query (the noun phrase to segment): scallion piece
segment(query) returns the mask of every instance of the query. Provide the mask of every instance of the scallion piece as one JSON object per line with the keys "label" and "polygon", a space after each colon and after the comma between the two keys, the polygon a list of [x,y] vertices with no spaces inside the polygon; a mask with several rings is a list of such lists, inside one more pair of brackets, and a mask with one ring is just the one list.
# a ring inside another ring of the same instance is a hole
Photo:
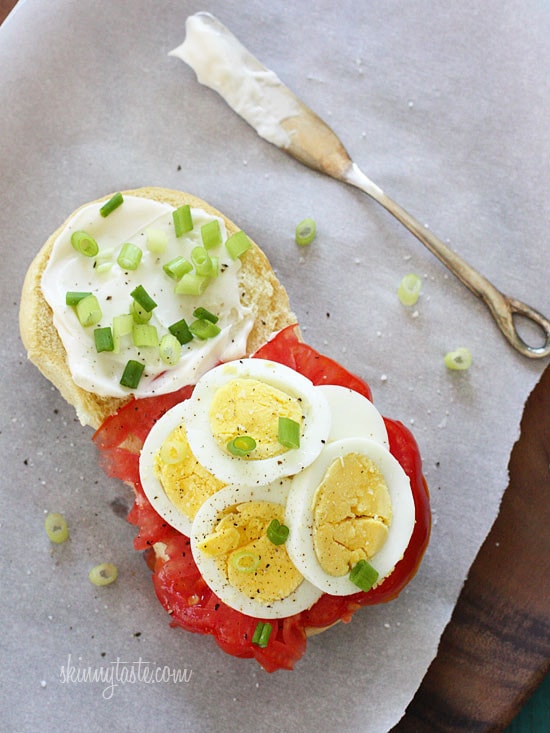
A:
{"label": "scallion piece", "polygon": [[281,545],[285,543],[289,535],[289,527],[281,523],[278,519],[274,518],[267,527],[266,533],[269,540],[275,545]]}
{"label": "scallion piece", "polygon": [[225,245],[228,253],[233,260],[240,258],[251,246],[251,242],[245,233],[241,230],[230,236],[226,241]]}
{"label": "scallion piece", "polygon": [[190,206],[188,205],[183,205],[173,211],[173,219],[176,237],[180,237],[185,233],[193,229],[193,224]]}
{"label": "scallion piece", "polygon": [[362,559],[352,568],[349,574],[349,578],[352,583],[365,592],[370,590],[376,582],[379,576],[379,574],[373,566],[365,560]]}
{"label": "scallion piece", "polygon": [[96,296],[92,294],[90,294],[78,301],[75,307],[76,313],[81,326],[86,327],[94,325],[100,321],[102,316],[102,312]]}
{"label": "scallion piece", "polygon": [[206,276],[201,276],[193,272],[189,272],[184,274],[175,287],[176,294],[185,295],[192,295],[197,296],[203,294],[209,284],[210,278]]}
{"label": "scallion piece", "polygon": [[123,203],[123,197],[121,192],[117,192],[104,204],[101,206],[100,211],[101,216],[105,218],[110,214]]}
{"label": "scallion piece", "polygon": [[94,340],[97,353],[106,352],[110,352],[114,351],[114,341],[111,327],[108,326],[94,329]]}
{"label": "scallion piece", "polygon": [[252,639],[252,643],[264,649],[267,645],[272,631],[272,625],[267,622],[258,622],[255,629]]}
{"label": "scallion piece", "polygon": [[114,582],[118,575],[117,567],[111,563],[101,563],[92,568],[89,573],[89,579],[91,583],[97,586],[105,586]]}
{"label": "scallion piece", "polygon": [[131,293],[131,295],[134,299],[145,311],[150,312],[156,308],[157,304],[151,296],[150,296],[142,285],[138,285]]}
{"label": "scallion piece", "polygon": [[136,347],[157,347],[159,344],[157,329],[154,325],[134,323],[132,330],[132,338],[133,342]]}
{"label": "scallion piece", "polygon": [[120,346],[120,342],[123,337],[131,334],[134,323],[134,317],[130,314],[124,314],[113,317],[112,328],[114,347],[113,351],[119,354]]}
{"label": "scallion piece", "polygon": [[143,252],[140,247],[131,242],[127,242],[123,244],[117,259],[118,265],[124,270],[136,270],[141,262]]}
{"label": "scallion piece", "polygon": [[451,370],[466,370],[472,365],[472,356],[470,351],[465,347],[460,347],[455,350],[447,353],[444,358],[444,362],[446,367]]}
{"label": "scallion piece", "polygon": [[204,319],[198,319],[189,324],[189,329],[195,337],[201,340],[206,340],[214,337],[219,334],[221,329],[215,324],[208,320]]}
{"label": "scallion piece", "polygon": [[201,226],[201,237],[203,244],[206,249],[211,249],[221,244],[222,238],[221,230],[219,220],[215,219]]}
{"label": "scallion piece", "polygon": [[76,251],[88,257],[95,257],[99,250],[99,248],[96,240],[84,231],[78,230],[71,235],[71,244]]}
{"label": "scallion piece", "polygon": [[150,227],[145,230],[147,247],[149,251],[155,254],[161,254],[165,252],[168,242],[168,235],[166,231],[162,229]]}
{"label": "scallion piece", "polygon": [[145,368],[145,365],[135,360],[130,359],[127,363],[124,369],[120,380],[120,384],[131,389],[135,389],[139,384]]}
{"label": "scallion piece", "polygon": [[254,572],[258,567],[260,563],[260,557],[251,551],[243,549],[244,550],[237,550],[231,554],[231,564],[238,572],[249,573]]}
{"label": "scallion piece", "polygon": [[193,335],[189,329],[188,325],[185,319],[181,319],[168,327],[169,332],[176,337],[180,344],[183,345],[189,342],[193,339]]}
{"label": "scallion piece", "polygon": [[250,454],[256,447],[256,441],[251,436],[245,435],[241,435],[234,438],[227,443],[227,450],[233,455],[237,457],[244,457]]}
{"label": "scallion piece", "polygon": [[193,268],[192,264],[183,256],[178,256],[167,263],[163,265],[163,269],[166,274],[173,279],[180,280],[185,274],[190,272]]}
{"label": "scallion piece", "polygon": [[278,420],[278,440],[280,444],[287,448],[291,449],[300,447],[300,427],[299,423],[287,417],[280,416]]}
{"label": "scallion piece", "polygon": [[91,292],[71,291],[67,291],[65,301],[67,306],[74,306],[84,298],[92,294]]}
{"label": "scallion piece", "polygon": [[403,305],[408,306],[415,305],[418,300],[422,285],[421,277],[413,273],[409,274],[404,276],[400,282],[397,293],[400,301]]}
{"label": "scallion piece", "polygon": [[202,276],[210,277],[213,269],[211,257],[204,246],[196,246],[191,252],[191,261],[193,264],[197,275]]}
{"label": "scallion piece", "polygon": [[207,320],[215,324],[219,321],[219,317],[215,315],[203,307],[198,307],[193,311],[193,315],[195,318]]}
{"label": "scallion piece", "polygon": [[295,241],[300,246],[306,246],[312,243],[316,235],[316,222],[311,218],[306,218],[299,223],[296,227],[295,234]]}
{"label": "scallion piece", "polygon": [[56,544],[63,544],[69,537],[69,532],[68,525],[65,518],[59,513],[54,512],[48,514],[45,519],[45,529],[49,539]]}
{"label": "scallion piece", "polygon": [[130,313],[135,323],[147,323],[151,320],[152,316],[152,311],[149,311],[142,307],[136,300],[132,300],[130,307]]}
{"label": "scallion piece", "polygon": [[178,363],[181,355],[181,343],[175,335],[168,333],[169,334],[164,334],[160,341],[159,348],[159,355],[162,361],[168,365],[173,366]]}

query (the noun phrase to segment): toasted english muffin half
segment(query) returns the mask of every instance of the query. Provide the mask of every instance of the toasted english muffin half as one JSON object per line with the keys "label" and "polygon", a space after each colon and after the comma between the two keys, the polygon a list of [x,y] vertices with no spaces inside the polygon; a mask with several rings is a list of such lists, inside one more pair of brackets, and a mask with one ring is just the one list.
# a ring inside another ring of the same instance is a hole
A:
{"label": "toasted english muffin half", "polygon": [[[133,396],[130,392],[127,397],[105,397],[86,390],[75,384],[68,366],[66,350],[54,324],[52,310],[46,301],[41,286],[42,275],[48,263],[55,242],[70,220],[83,208],[92,203],[99,204],[112,198],[110,194],[92,202],[88,202],[71,214],[67,219],[48,239],[36,255],[29,267],[23,284],[19,314],[20,334],[29,358],[75,409],[81,423],[96,428],[109,416],[113,414]],[[251,240],[252,247],[241,257],[242,266],[238,274],[241,304],[252,310],[254,322],[246,343],[246,356],[251,354],[268,341],[272,335],[286,326],[296,322],[296,318],[291,309],[286,291],[277,278],[266,256],[257,244]],[[204,201],[188,193],[157,187],[145,187],[140,189],[122,191],[123,196],[143,197],[171,205],[176,208],[186,204],[224,220],[228,236],[240,229],[222,213]]]}

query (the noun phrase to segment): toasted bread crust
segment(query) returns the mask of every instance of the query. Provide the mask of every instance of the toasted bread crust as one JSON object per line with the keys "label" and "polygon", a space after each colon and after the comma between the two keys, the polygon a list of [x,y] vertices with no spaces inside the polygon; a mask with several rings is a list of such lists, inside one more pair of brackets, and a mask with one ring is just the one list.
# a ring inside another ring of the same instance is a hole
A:
{"label": "toasted bread crust", "polygon": [[[81,423],[96,428],[110,415],[114,413],[131,398],[120,398],[102,397],[79,387],[73,382],[67,363],[65,349],[54,325],[52,310],[44,298],[41,287],[41,278],[50,256],[54,243],[66,225],[68,218],[48,239],[29,266],[23,285],[19,316],[20,334],[29,358],[75,409]],[[292,323],[296,323],[296,318],[291,310],[286,291],[277,279],[266,256],[253,241],[252,246],[243,257],[239,277],[242,303],[253,310],[255,321],[247,341],[246,352],[251,354],[269,339],[272,334]],[[223,214],[202,200],[188,193],[157,187],[148,187],[124,191],[123,195],[143,197],[166,203],[176,207],[186,204],[203,210],[224,220],[229,235],[238,231],[238,227]],[[96,201],[97,203],[110,199],[110,194]]]}

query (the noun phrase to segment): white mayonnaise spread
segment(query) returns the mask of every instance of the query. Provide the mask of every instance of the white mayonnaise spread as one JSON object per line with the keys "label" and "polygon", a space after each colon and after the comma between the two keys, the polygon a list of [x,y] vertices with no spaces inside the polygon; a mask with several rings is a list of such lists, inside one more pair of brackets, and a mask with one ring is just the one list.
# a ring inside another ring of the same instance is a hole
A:
{"label": "white mayonnaise spread", "polygon": [[212,14],[200,12],[187,18],[185,42],[169,53],[181,59],[195,71],[198,81],[219,93],[231,108],[247,121],[260,136],[279,147],[288,147],[291,138],[281,124],[285,119],[299,115],[299,105],[274,72],[263,66]]}
{"label": "white mayonnaise spread", "polygon": [[[163,265],[179,255],[190,259],[190,251],[201,243],[201,225],[215,218],[201,209],[192,208],[193,230],[176,239],[171,205],[140,197],[125,196],[123,203],[104,219],[99,213],[100,204],[90,204],[77,211],[56,239],[49,262],[43,274],[41,285],[44,296],[53,311],[53,320],[67,353],[68,365],[75,383],[84,389],[105,397],[122,397],[132,393],[139,397],[171,392],[187,384],[194,384],[200,376],[219,362],[242,357],[246,352],[246,342],[254,321],[251,311],[241,305],[238,278],[241,262],[230,257],[225,248],[227,234],[223,220],[219,219],[223,243],[208,252],[219,259],[219,273],[200,296],[175,294],[176,282],[164,272]],[[149,323],[156,327],[159,339],[168,332],[169,326],[184,318],[188,324],[194,321],[193,311],[200,305],[219,317],[220,334],[206,340],[195,339],[182,346],[181,358],[174,366],[168,366],[160,359],[157,347],[135,347],[130,334],[121,339],[118,353],[96,350],[94,328],[112,326],[114,316],[128,314],[133,300],[131,292],[141,284],[157,304]],[[65,300],[67,291],[89,292],[96,296],[102,312],[101,320],[92,326],[82,327],[72,306],[67,306]],[[123,270],[116,262],[122,245],[127,242],[137,244],[144,254],[136,270]],[[76,251],[71,244],[71,233],[83,230],[98,241],[99,253],[96,257],[88,257]],[[137,388],[131,390],[119,384],[124,367],[130,359],[146,364]],[[162,254],[152,253],[147,246],[147,228],[166,231],[168,244]]]}

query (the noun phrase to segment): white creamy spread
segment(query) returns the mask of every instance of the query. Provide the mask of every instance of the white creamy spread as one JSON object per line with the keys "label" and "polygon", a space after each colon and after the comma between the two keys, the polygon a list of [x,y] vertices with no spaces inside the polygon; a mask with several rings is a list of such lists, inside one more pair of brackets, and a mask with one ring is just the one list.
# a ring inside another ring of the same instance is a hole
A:
{"label": "white creamy spread", "polygon": [[231,108],[248,122],[260,136],[279,147],[287,147],[290,142],[289,133],[280,125],[284,120],[299,114],[298,104],[274,72],[263,66],[212,14],[201,12],[187,18],[186,25],[186,37],[184,43],[169,53],[184,61],[195,71],[198,81],[219,93]]}
{"label": "white creamy spread", "polygon": [[[208,253],[219,258],[219,273],[200,296],[179,295],[174,292],[176,282],[163,271],[163,265],[178,256],[189,258],[192,248],[201,244],[201,225],[215,218],[200,209],[192,208],[193,230],[176,239],[171,205],[140,197],[125,196],[122,204],[104,219],[99,213],[100,204],[91,204],[76,212],[55,241],[50,259],[42,277],[41,287],[46,300],[53,310],[53,320],[67,353],[68,365],[75,383],[84,389],[105,397],[124,397],[131,392],[139,397],[171,392],[187,384],[194,384],[200,376],[219,362],[242,357],[246,352],[246,342],[254,321],[251,311],[241,304],[238,277],[241,262],[230,257],[225,248],[227,234],[223,220],[219,219],[223,243]],[[94,340],[94,328],[112,326],[113,317],[128,313],[133,299],[130,293],[141,284],[157,304],[149,323],[157,328],[159,339],[168,331],[168,327],[183,318],[190,324],[194,319],[193,312],[199,305],[219,317],[220,334],[206,340],[195,339],[182,347],[181,357],[176,365],[168,366],[160,359],[157,347],[134,347],[131,336],[122,338],[119,352],[97,352]],[[101,321],[93,326],[82,327],[73,307],[65,305],[67,291],[91,292],[97,297],[102,313]],[[116,262],[122,244],[128,242],[138,245],[144,254],[136,270],[124,270]],[[81,229],[97,240],[99,257],[88,257],[76,251],[71,244],[71,233]],[[126,363],[131,359],[146,364],[138,388],[130,390],[119,383]],[[150,227],[166,231],[168,236],[166,249],[161,255],[148,251],[146,230]],[[107,270],[98,272],[97,264],[104,261],[104,256],[114,264]]]}

